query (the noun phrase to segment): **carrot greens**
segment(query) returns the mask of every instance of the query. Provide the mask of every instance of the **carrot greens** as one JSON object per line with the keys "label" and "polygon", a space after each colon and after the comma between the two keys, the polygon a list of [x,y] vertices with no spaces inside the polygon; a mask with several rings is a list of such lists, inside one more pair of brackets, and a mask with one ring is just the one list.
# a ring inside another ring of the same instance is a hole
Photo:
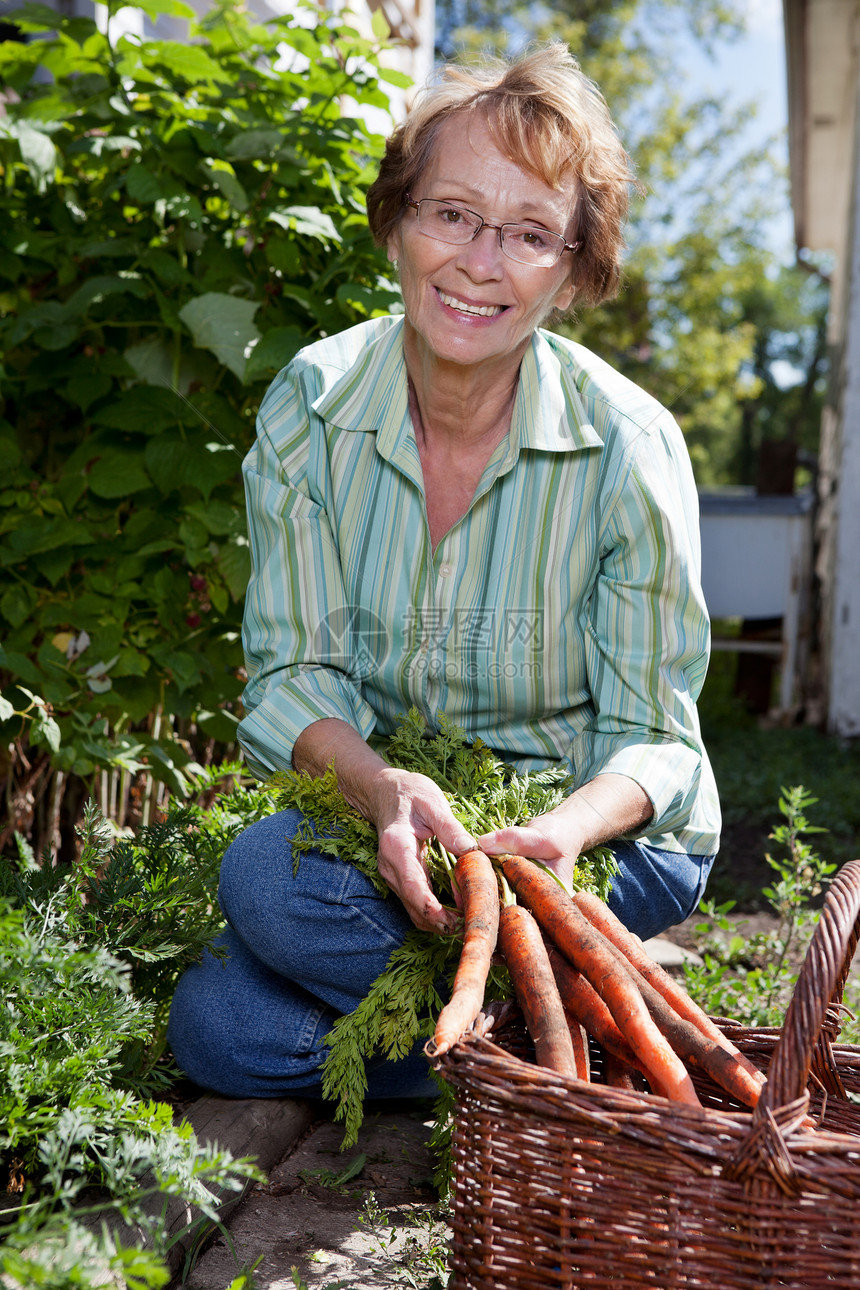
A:
{"label": "carrot greens", "polygon": [[[365,1061],[379,1055],[395,1060],[410,1052],[416,1043],[431,1036],[458,965],[463,947],[462,932],[444,936],[413,929],[355,1011],[338,1019],[326,1040],[330,1050],[323,1067],[323,1095],[336,1104],[336,1117],[345,1123],[344,1147],[354,1144],[362,1121],[362,1105],[367,1086]],[[527,821],[554,808],[572,791],[573,782],[562,766],[520,773],[480,740],[469,742],[464,731],[439,713],[437,731],[429,730],[420,712],[413,708],[400,720],[392,736],[373,745],[393,766],[429,776],[445,793],[455,816],[474,835]],[[302,855],[313,849],[354,865],[386,896],[389,890],[377,872],[377,831],[343,797],[332,769],[319,777],[291,771],[277,773],[270,782],[279,809],[297,808],[305,818],[291,841],[297,867]],[[607,899],[616,865],[608,848],[598,848],[579,858],[572,885]],[[441,900],[451,902],[454,859],[434,839],[427,844],[426,859],[432,886]],[[487,981],[486,1000],[512,998],[513,992],[506,969],[492,967]]]}

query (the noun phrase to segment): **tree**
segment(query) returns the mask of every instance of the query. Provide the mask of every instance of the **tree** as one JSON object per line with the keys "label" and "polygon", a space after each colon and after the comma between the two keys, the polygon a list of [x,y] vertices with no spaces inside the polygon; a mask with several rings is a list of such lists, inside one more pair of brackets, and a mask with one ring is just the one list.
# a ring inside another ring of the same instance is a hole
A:
{"label": "tree", "polygon": [[759,467],[763,444],[778,444],[787,449],[786,462],[796,461],[808,473],[816,468],[818,433],[824,402],[828,363],[827,331],[830,281],[821,269],[805,261],[792,266],[783,266],[775,278],[753,284],[742,301],[745,317],[754,329],[754,345],[749,367],[751,391],[741,408],[742,422],[736,457],[731,466],[732,476],[742,483],[766,487]]}
{"label": "tree", "polygon": [[249,565],[239,464],[253,437],[255,412],[268,381],[306,340],[388,310],[397,296],[367,229],[363,196],[383,145],[361,120],[361,105],[388,106],[381,79],[406,79],[377,67],[385,31],[372,41],[310,3],[298,17],[255,24],[238,6],[222,0],[199,23],[179,0],[141,0],[141,10],[189,19],[191,42],[112,38],[89,19],[63,17],[39,4],[16,11],[16,24],[31,40],[0,43],[5,115],[0,116],[0,469],[0,748],[9,826],[54,842],[61,823],[73,824],[84,795],[94,795],[110,818],[124,820],[145,775],[184,795],[197,762],[233,743],[242,683],[241,612]]}

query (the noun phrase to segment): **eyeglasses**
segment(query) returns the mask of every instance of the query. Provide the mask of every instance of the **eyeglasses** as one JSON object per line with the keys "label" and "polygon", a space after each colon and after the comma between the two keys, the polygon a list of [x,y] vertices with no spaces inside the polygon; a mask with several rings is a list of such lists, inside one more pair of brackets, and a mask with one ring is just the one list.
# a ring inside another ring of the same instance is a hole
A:
{"label": "eyeglasses", "polygon": [[567,245],[563,236],[535,225],[509,222],[498,226],[491,226],[477,213],[453,203],[434,199],[412,200],[408,192],[404,204],[416,211],[419,231],[424,235],[447,244],[464,245],[474,240],[485,227],[497,232],[502,252],[512,260],[535,267],[553,267],[565,251],[575,252],[582,245],[579,241]]}

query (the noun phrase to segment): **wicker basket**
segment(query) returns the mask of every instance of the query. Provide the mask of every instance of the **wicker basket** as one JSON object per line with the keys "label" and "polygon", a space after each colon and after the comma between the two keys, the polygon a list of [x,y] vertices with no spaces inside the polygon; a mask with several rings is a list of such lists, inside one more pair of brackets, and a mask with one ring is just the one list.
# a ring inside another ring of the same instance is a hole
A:
{"label": "wicker basket", "polygon": [[556,1287],[746,1290],[761,1287],[860,1287],[860,1097],[860,1047],[836,1043],[842,994],[860,931],[860,859],[845,865],[831,886],[782,1029],[753,1029],[717,1019],[736,1044],[769,1075],[758,1108],[750,1113],[698,1073],[691,1070],[703,1109],[674,1103],[648,1093],[629,1092],[558,1076],[525,1060],[523,1031],[509,1025],[494,1043],[473,1033],[436,1063],[457,1097],[453,1154],[452,1290],[546,1290]]}

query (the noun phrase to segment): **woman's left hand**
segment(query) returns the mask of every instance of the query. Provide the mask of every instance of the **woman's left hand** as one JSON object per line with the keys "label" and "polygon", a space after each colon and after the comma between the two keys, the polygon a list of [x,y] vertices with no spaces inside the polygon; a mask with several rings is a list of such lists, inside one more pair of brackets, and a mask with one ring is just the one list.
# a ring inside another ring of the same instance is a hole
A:
{"label": "woman's left hand", "polygon": [[478,847],[489,854],[515,854],[540,861],[553,870],[566,886],[570,887],[575,866],[581,851],[578,836],[564,820],[551,813],[533,818],[528,824],[508,827],[480,836],[476,840]]}
{"label": "woman's left hand", "polygon": [[569,889],[579,855],[585,851],[641,828],[653,815],[653,805],[644,790],[628,776],[605,772],[579,788],[551,811],[534,818],[526,824],[504,828],[477,838],[477,845],[490,854],[517,854],[540,861],[553,870]]}

